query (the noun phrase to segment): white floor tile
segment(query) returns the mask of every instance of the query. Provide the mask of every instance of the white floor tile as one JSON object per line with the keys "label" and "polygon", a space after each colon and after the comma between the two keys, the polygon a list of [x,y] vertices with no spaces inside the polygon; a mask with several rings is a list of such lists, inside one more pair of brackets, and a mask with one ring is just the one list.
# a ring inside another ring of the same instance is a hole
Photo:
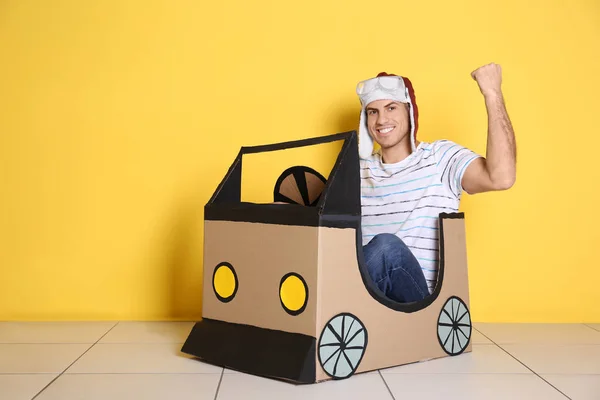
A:
{"label": "white floor tile", "polygon": [[0,375],[0,398],[8,400],[29,400],[34,396],[57,376],[53,374],[33,374],[29,375]]}
{"label": "white floor tile", "polygon": [[19,343],[23,344],[42,343],[94,343],[97,341],[117,323],[114,322],[0,322],[0,343]]}
{"label": "white floor tile", "polygon": [[241,372],[238,372],[238,371],[225,368],[224,371],[225,374],[236,374]]}
{"label": "white floor tile", "polygon": [[392,374],[383,376],[396,399],[442,400],[504,400],[508,399],[515,400],[565,400],[565,397],[538,377],[532,374]]}
{"label": "white floor tile", "polygon": [[258,399],[263,400],[293,400],[297,399],[324,400],[340,399],[347,400],[357,400],[372,399],[383,400],[392,399],[380,375],[376,372],[355,375],[349,379],[338,381],[329,381],[306,385],[298,385],[245,374],[224,374],[217,400],[237,400],[241,399],[248,400]]}
{"label": "white floor tile", "polygon": [[36,373],[60,373],[87,350],[92,345],[88,344],[0,344],[0,373],[15,373],[19,374]]}
{"label": "white floor tile", "polygon": [[494,344],[482,334],[481,333],[474,329],[472,331],[471,339],[471,343],[474,344]]}
{"label": "white floor tile", "polygon": [[538,374],[600,374],[600,345],[557,345],[514,344],[501,346],[506,350]]}
{"label": "white floor tile", "polygon": [[558,375],[550,374],[541,376],[573,400],[598,400],[600,397],[600,375]]}
{"label": "white floor tile", "polygon": [[521,373],[526,374],[532,372],[500,348],[494,345],[473,345],[473,351],[456,356],[437,359],[381,370],[383,375],[392,374],[405,373],[409,374],[422,373],[428,374],[441,373],[480,373],[487,374],[496,373],[500,374]]}
{"label": "white floor tile", "polygon": [[101,339],[100,343],[183,343],[187,338],[194,325],[194,322],[119,322],[108,334]]}
{"label": "white floor tile", "polygon": [[67,373],[217,373],[221,373],[222,369],[202,362],[185,354],[180,352],[182,344],[173,344],[156,343],[152,344],[97,344],[69,369]]}
{"label": "white floor tile", "polygon": [[221,373],[217,374],[91,374],[63,375],[45,390],[41,394],[36,400],[104,400],[108,399],[115,400],[129,400],[133,399],[156,400],[193,400],[214,399]]}
{"label": "white floor tile", "polygon": [[478,323],[475,328],[499,345],[506,344],[528,344],[532,343],[539,344],[600,344],[600,335],[590,327],[583,324],[504,324]]}

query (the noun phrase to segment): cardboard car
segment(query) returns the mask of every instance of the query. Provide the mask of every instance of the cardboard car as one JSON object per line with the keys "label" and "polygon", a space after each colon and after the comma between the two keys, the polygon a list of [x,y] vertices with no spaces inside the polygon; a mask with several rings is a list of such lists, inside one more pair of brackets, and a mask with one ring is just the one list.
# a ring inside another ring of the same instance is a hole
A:
{"label": "cardboard car", "polygon": [[[375,286],[367,272],[362,252],[360,170],[356,131],[264,146],[242,147],[237,157],[205,208],[204,274],[202,320],[195,324],[182,348],[182,352],[195,356],[206,362],[242,372],[299,383],[313,383],[333,379],[346,379],[358,373],[470,352],[472,327],[469,309],[469,292],[464,217],[464,213],[440,213],[439,218],[439,245],[440,257],[437,284],[432,294],[417,303],[398,303],[389,299]],[[273,204],[256,204],[241,201],[241,176],[243,155],[328,143],[335,141],[344,141],[328,180],[308,166],[292,167],[283,172],[275,185]]]}

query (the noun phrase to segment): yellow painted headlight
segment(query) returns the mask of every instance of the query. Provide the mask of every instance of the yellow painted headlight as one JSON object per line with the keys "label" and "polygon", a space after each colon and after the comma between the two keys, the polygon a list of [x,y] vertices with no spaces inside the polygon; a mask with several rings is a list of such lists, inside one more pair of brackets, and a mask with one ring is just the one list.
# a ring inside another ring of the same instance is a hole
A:
{"label": "yellow painted headlight", "polygon": [[283,307],[290,315],[299,315],[305,310],[308,300],[308,288],[306,283],[300,275],[295,273],[288,273],[282,279],[280,285],[280,299]]}
{"label": "yellow painted headlight", "polygon": [[220,263],[215,269],[213,275],[213,289],[218,299],[223,302],[229,302],[234,298],[238,288],[238,278],[232,265],[228,263]]}

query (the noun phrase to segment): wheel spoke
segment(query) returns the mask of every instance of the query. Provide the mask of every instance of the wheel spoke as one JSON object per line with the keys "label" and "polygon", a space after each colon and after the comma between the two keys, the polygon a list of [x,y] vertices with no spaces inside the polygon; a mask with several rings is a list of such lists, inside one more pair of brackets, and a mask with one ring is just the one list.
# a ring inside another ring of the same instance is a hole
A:
{"label": "wheel spoke", "polygon": [[340,347],[341,345],[341,343],[330,343],[326,344],[321,344],[320,347],[326,347],[335,346]]}
{"label": "wheel spoke", "polygon": [[296,185],[302,197],[305,206],[310,204],[308,192],[308,188],[306,180],[306,178],[303,171],[298,170],[294,170],[293,175],[296,182]]}
{"label": "wheel spoke", "polygon": [[365,330],[362,328],[360,329],[356,332],[355,333],[346,343],[348,344],[351,343],[354,338],[359,334]]}
{"label": "wheel spoke", "polygon": [[335,336],[339,343],[343,343],[343,341],[339,334],[334,330],[331,324],[328,324],[327,326],[329,329]]}
{"label": "wheel spoke", "polygon": [[458,323],[457,326],[462,327],[471,327],[471,325],[469,324],[464,324]]}
{"label": "wheel spoke", "polygon": [[350,360],[346,353],[343,351],[342,353],[346,361],[353,370],[355,367],[351,361]]}
{"label": "wheel spoke", "polygon": [[453,331],[451,329],[448,335],[443,344],[444,348],[445,347],[449,339],[452,334]]}
{"label": "wheel spoke", "polygon": [[364,349],[364,346],[349,346],[351,347],[347,347],[344,349],[349,350],[357,350]]}
{"label": "wheel spoke", "polygon": [[[455,315],[457,316],[462,312],[463,304],[459,301],[455,299],[455,303],[458,303],[456,309],[456,313]],[[458,322],[458,317],[457,320]]]}
{"label": "wheel spoke", "polygon": [[452,316],[448,313],[446,309],[441,310],[446,314],[451,321],[454,321]]}
{"label": "wheel spoke", "polygon": [[342,317],[341,333],[342,343],[345,343],[344,339],[345,335],[345,320],[346,316],[345,315],[343,316]]}
{"label": "wheel spoke", "polygon": [[343,352],[341,350],[340,353],[339,353],[336,361],[334,365],[333,374],[335,377],[337,368],[340,358],[340,357]]}
{"label": "wheel spoke", "polygon": [[330,355],[328,359],[323,362],[322,365],[326,365],[329,360],[335,356],[335,354],[341,351],[342,350],[338,349]]}
{"label": "wheel spoke", "polygon": [[462,331],[463,330],[459,328],[458,331],[459,332],[468,340],[470,338]]}
{"label": "wheel spoke", "polygon": [[453,324],[445,323],[440,323],[437,325],[442,326],[449,327],[453,327]]}
{"label": "wheel spoke", "polygon": [[468,311],[465,311],[457,320],[457,322],[460,322],[464,316],[468,314]]}
{"label": "wheel spoke", "polygon": [[455,322],[454,304],[454,302],[455,301],[451,300],[451,304],[449,305],[451,305],[452,315],[452,321]]}
{"label": "wheel spoke", "polygon": [[[351,323],[347,333],[346,338],[347,339],[351,331],[352,327],[354,324],[355,321],[357,321],[353,319]],[[346,343],[345,340],[344,343]]]}
{"label": "wheel spoke", "polygon": [[455,333],[453,329],[452,334],[452,353],[454,353],[455,341]]}

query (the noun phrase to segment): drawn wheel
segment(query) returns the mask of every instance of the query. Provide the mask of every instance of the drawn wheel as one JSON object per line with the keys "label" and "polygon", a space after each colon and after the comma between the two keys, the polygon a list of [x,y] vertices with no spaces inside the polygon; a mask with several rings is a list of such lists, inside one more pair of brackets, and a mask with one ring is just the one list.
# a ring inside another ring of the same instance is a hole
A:
{"label": "drawn wheel", "polygon": [[325,326],[319,339],[318,348],[318,356],[320,365],[327,374],[334,379],[344,379],[349,377],[355,373],[365,353],[368,340],[367,330],[361,321],[354,315],[347,313],[341,313],[332,318]]}
{"label": "drawn wheel", "polygon": [[326,179],[319,173],[311,168],[303,166],[294,166],[284,171],[277,180],[274,190],[274,201],[296,204],[300,204],[306,206],[316,206],[319,200],[326,183]]}
{"label": "drawn wheel", "polygon": [[446,302],[442,308],[438,320],[438,325],[437,329],[438,339],[440,344],[446,353],[452,356],[459,355],[465,350],[469,343],[472,330],[472,325],[469,311],[465,303],[458,297],[452,296]]}

